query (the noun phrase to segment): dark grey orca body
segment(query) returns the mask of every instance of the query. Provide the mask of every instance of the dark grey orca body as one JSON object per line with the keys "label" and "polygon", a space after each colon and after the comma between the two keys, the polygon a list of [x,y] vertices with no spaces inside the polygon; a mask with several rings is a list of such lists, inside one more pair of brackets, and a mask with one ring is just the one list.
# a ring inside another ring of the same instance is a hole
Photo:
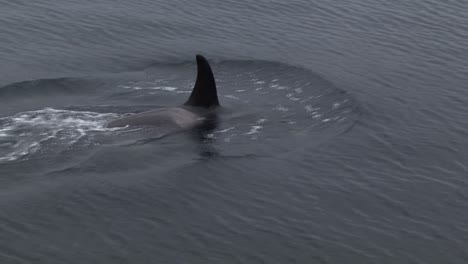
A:
{"label": "dark grey orca body", "polygon": [[195,85],[189,98],[183,105],[175,107],[170,107],[153,110],[131,115],[114,120],[109,123],[106,127],[144,126],[173,126],[182,129],[187,129],[202,125],[208,119],[212,119],[215,115],[215,111],[219,104],[214,76],[211,68],[207,60],[201,55],[196,55],[197,65],[197,77]]}

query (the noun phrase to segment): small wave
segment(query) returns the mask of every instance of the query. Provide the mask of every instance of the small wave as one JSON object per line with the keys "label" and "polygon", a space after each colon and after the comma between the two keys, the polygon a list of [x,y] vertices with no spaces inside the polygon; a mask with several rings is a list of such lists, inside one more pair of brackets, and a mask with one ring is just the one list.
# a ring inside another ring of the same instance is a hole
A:
{"label": "small wave", "polygon": [[5,86],[0,87],[0,98],[15,97],[21,97],[26,95],[31,96],[39,96],[52,94],[56,95],[63,94],[72,95],[77,94],[81,94],[85,93],[89,88],[89,92],[94,92],[95,85],[88,85],[93,82],[92,80],[83,78],[58,78],[54,79],[41,79],[25,81],[18,82],[9,84]]}
{"label": "small wave", "polygon": [[116,114],[108,113],[101,113],[82,111],[74,111],[49,108],[34,111],[22,112],[8,117],[0,118],[0,162],[13,161],[26,157],[37,152],[45,147],[50,145],[69,146],[75,143],[89,133],[95,131],[101,131],[112,130],[105,127],[108,120],[117,116]]}

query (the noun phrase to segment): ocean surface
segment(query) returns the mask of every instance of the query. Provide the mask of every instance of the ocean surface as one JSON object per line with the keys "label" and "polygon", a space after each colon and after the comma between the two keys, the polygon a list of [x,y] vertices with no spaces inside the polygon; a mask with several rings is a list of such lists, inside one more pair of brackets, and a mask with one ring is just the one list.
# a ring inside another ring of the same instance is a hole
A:
{"label": "ocean surface", "polygon": [[[464,0],[337,0],[333,1],[283,0],[101,1],[53,0],[0,0],[0,264],[169,263],[235,263],[432,264],[468,263],[468,2]],[[189,95],[196,76],[195,54],[202,54],[209,59],[216,77],[221,106],[218,126],[206,131],[171,132],[163,128],[106,128],[106,123],[122,115],[183,103]]]}

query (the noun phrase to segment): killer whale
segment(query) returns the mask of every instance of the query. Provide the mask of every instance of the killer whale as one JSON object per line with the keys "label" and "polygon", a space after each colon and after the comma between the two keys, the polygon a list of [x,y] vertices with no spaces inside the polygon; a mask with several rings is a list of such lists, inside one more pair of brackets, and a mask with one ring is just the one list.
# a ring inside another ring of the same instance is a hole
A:
{"label": "killer whale", "polygon": [[181,129],[187,129],[202,126],[208,123],[212,124],[216,117],[215,110],[220,106],[218,98],[215,80],[211,67],[205,57],[200,54],[196,55],[197,69],[197,74],[196,81],[190,96],[185,103],[179,106],[156,109],[119,118],[112,121],[107,124],[108,128],[133,126],[172,126]]}

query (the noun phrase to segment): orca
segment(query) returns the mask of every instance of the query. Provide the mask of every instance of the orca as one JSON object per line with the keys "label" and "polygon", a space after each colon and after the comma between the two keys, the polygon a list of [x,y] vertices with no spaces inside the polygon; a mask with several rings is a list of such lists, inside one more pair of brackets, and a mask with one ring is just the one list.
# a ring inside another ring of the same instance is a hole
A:
{"label": "orca", "polygon": [[201,55],[196,55],[197,69],[197,74],[196,81],[190,96],[186,102],[179,106],[162,108],[125,116],[112,121],[107,124],[108,128],[135,126],[144,126],[163,127],[171,126],[177,129],[188,129],[198,127],[202,127],[206,125],[211,126],[216,122],[216,109],[220,106],[218,98],[215,80],[212,70],[206,58]]}

